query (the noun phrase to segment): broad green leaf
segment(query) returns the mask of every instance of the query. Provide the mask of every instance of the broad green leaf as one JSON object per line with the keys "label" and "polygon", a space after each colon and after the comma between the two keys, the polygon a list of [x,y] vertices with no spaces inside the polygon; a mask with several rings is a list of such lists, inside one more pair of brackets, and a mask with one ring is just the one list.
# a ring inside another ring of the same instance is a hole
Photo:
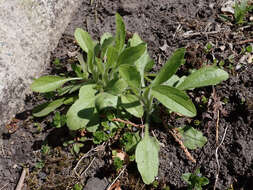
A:
{"label": "broad green leaf", "polygon": [[59,107],[64,104],[64,98],[60,98],[62,99],[59,99],[49,103],[45,103],[38,106],[33,109],[33,116],[38,117],[42,117],[47,115]]}
{"label": "broad green leaf", "polygon": [[79,99],[72,105],[68,111],[66,116],[67,118],[67,125],[70,130],[77,130],[86,127],[95,127],[95,129],[98,125],[98,114],[96,113],[95,104],[95,93],[98,92],[94,89],[95,85],[93,84],[88,84],[81,87],[79,93]]}
{"label": "broad green leaf", "polygon": [[185,48],[181,48],[177,50],[176,50],[169,59],[166,63],[162,68],[152,83],[152,86],[155,86],[161,84],[169,79],[172,75],[176,73],[177,69],[183,64],[184,64],[184,60]]}
{"label": "broad green leaf", "polygon": [[199,148],[203,147],[206,142],[207,142],[207,138],[203,136],[202,132],[199,131],[190,126],[186,126],[178,128],[180,134],[182,138],[183,144],[188,148],[192,150],[198,148],[199,146]]}
{"label": "broad green leaf", "polygon": [[113,46],[109,46],[111,47],[108,47],[106,55],[106,68],[107,70],[111,68],[114,68],[116,64],[116,62],[118,58],[118,51]]}
{"label": "broad green leaf", "polygon": [[119,53],[120,52],[121,52],[124,46],[125,42],[126,33],[125,29],[125,25],[122,17],[117,13],[116,14],[116,37],[115,46]]}
{"label": "broad green leaf", "polygon": [[93,41],[91,37],[88,33],[89,32],[87,32],[80,28],[77,28],[75,31],[74,35],[77,42],[84,52],[88,53],[89,50],[94,51],[94,45]]}
{"label": "broad green leaf", "polygon": [[124,79],[117,79],[110,81],[105,89],[105,92],[109,93],[116,96],[117,95],[121,94],[128,86],[128,85],[125,81]]}
{"label": "broad green leaf", "polygon": [[37,79],[32,83],[31,87],[32,91],[37,92],[44,93],[53,91],[60,87],[65,83],[69,81],[76,80],[80,80],[83,78],[65,78],[57,76],[49,75],[47,76],[43,76]]}
{"label": "broad green leaf", "polygon": [[141,118],[142,117],[144,112],[143,107],[140,102],[138,98],[135,96],[131,94],[126,94],[128,95],[121,95],[121,100],[123,108],[127,110],[126,111],[138,118]]}
{"label": "broad green leaf", "polygon": [[[136,60],[135,64],[137,68],[140,73],[141,77],[141,80],[142,86],[145,86],[144,79],[144,73],[147,66],[147,65],[151,63],[152,61],[152,60],[148,54],[147,49],[147,44],[145,47],[145,51],[142,55],[138,60]],[[138,45],[142,43],[143,43],[143,42],[137,33],[136,32],[130,40],[129,39],[130,43],[130,46],[133,47]],[[150,66],[150,65],[148,66],[149,68]],[[152,64],[151,68],[153,66]]]}
{"label": "broad green leaf", "polygon": [[141,86],[141,77],[139,72],[136,67],[137,66],[124,64],[119,67],[119,73],[122,78],[128,83],[128,85],[134,88],[139,89]]}
{"label": "broad green leaf", "polygon": [[173,111],[189,117],[193,117],[196,116],[196,109],[194,105],[190,99],[187,95],[187,94],[173,87],[163,85],[159,85],[151,88],[151,94],[157,99],[165,106],[171,110]]}
{"label": "broad green leaf", "polygon": [[117,63],[118,66],[125,64],[133,65],[138,59],[142,56],[146,49],[146,45],[147,44],[143,43],[136,46],[127,48],[119,55],[119,57]]}
{"label": "broad green leaf", "polygon": [[192,74],[185,78],[185,79],[177,88],[181,90],[186,90],[190,89],[195,88],[212,85],[215,85],[219,83],[224,80],[227,80],[229,76],[227,72],[215,66],[206,66],[192,73]]}
{"label": "broad green leaf", "polygon": [[97,110],[99,111],[105,108],[111,107],[115,108],[117,107],[118,97],[108,93],[104,92],[99,94],[98,94],[95,101],[95,105]]}
{"label": "broad green leaf", "polygon": [[159,160],[159,145],[156,139],[147,135],[144,136],[144,137],[139,143],[136,148],[135,154],[136,158],[137,166],[140,173],[145,184],[149,184],[153,182],[155,178],[158,174]]}

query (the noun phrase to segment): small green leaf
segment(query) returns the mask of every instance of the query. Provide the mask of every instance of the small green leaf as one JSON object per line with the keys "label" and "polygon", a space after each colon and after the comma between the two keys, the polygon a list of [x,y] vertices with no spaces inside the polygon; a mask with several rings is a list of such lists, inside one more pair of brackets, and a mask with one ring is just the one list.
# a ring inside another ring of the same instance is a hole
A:
{"label": "small green leaf", "polygon": [[125,30],[125,25],[122,17],[117,13],[116,14],[116,37],[115,46],[119,53],[120,52],[121,52],[124,46],[125,42],[126,31]]}
{"label": "small green leaf", "polygon": [[159,86],[152,87],[151,92],[152,95],[157,99],[165,106],[171,110],[173,111],[189,117],[193,117],[196,116],[196,109],[194,105],[190,99],[187,95],[187,94],[173,87],[162,85],[157,85]]}
{"label": "small green leaf", "polygon": [[182,137],[183,144],[188,148],[192,150],[198,148],[199,146],[199,148],[203,147],[206,142],[207,142],[207,138],[203,136],[202,132],[199,131],[190,126],[186,126],[178,128],[179,132]]}
{"label": "small green leaf", "polygon": [[86,63],[85,62],[82,54],[79,53],[77,56],[77,58],[81,66],[83,72],[82,76],[84,79],[88,79],[89,75]]}
{"label": "small green leaf", "polygon": [[136,67],[137,66],[124,64],[119,67],[119,73],[122,78],[128,83],[128,85],[134,88],[139,89],[141,86],[141,77],[139,72]]}
{"label": "small green leaf", "polygon": [[181,90],[186,90],[190,89],[195,88],[212,85],[215,85],[223,81],[223,80],[227,80],[229,76],[227,72],[215,66],[206,66],[192,73],[192,74],[185,78],[185,79],[177,88]]}
{"label": "small green leaf", "polygon": [[121,95],[122,107],[128,112],[138,118],[141,118],[143,116],[144,112],[143,107],[140,102],[138,98],[135,96],[131,94],[126,94],[128,95]]}
{"label": "small green leaf", "polygon": [[83,188],[83,186],[79,184],[75,184],[73,188],[71,189],[74,190],[82,190]]}
{"label": "small green leaf", "polygon": [[77,28],[75,31],[74,35],[77,42],[84,52],[88,53],[89,50],[93,52],[94,50],[94,45],[93,41],[91,37],[88,33],[89,32],[87,32],[80,28]]}
{"label": "small green leaf", "polygon": [[169,79],[172,75],[176,73],[177,69],[183,64],[184,64],[184,60],[185,48],[181,48],[177,50],[176,50],[169,59],[166,63],[162,68],[152,83],[152,87],[153,86],[161,84]]}
{"label": "small green leaf", "polygon": [[105,58],[104,57],[106,53],[106,52],[110,46],[112,47],[114,46],[112,46],[115,39],[114,37],[109,37],[111,38],[104,39],[103,43],[101,47],[101,58]]}
{"label": "small green leaf", "polygon": [[97,120],[98,122],[98,114],[96,113],[95,106],[95,93],[97,92],[94,88],[95,84],[88,84],[81,87],[79,93],[79,99],[72,105],[68,111],[66,116],[67,118],[67,125],[70,130],[77,130],[86,127],[95,127],[94,131],[98,125]]}
{"label": "small green leaf", "polygon": [[108,93],[104,92],[105,93],[101,93],[97,95],[95,102],[96,109],[99,111],[105,108],[111,107],[115,108],[117,107],[118,97]]}
{"label": "small green leaf", "polygon": [[100,40],[100,44],[102,47],[105,41],[106,40],[111,38],[112,37],[113,37],[111,33],[106,32],[101,36]]}
{"label": "small green leaf", "polygon": [[83,78],[65,78],[57,76],[47,75],[49,76],[43,76],[37,79],[32,83],[31,87],[32,91],[37,92],[43,93],[48,92],[50,92],[56,90],[58,88],[59,88],[65,83],[72,80],[80,80]]}
{"label": "small green leaf", "polygon": [[145,135],[145,136],[138,144],[136,148],[136,152],[135,153],[137,165],[139,171],[145,184],[151,184],[154,180],[157,175],[158,175],[159,159],[159,145],[156,139],[147,135]]}
{"label": "small green leaf", "polygon": [[45,103],[38,106],[33,109],[33,116],[38,117],[42,117],[47,115],[59,107],[64,104],[64,98],[60,98],[62,99],[59,99],[49,103]]}
{"label": "small green leaf", "polygon": [[137,60],[142,56],[146,49],[146,44],[144,43],[142,43],[138,45],[133,47],[126,48],[119,56],[117,64],[119,66],[125,64],[134,65]]}
{"label": "small green leaf", "polygon": [[125,81],[124,79],[117,79],[110,81],[105,89],[105,92],[109,93],[116,96],[117,95],[121,94],[128,86],[128,85]]}
{"label": "small green leaf", "polygon": [[[153,62],[149,55],[147,51],[147,44],[146,47],[145,51],[141,57],[137,60],[136,60],[135,64],[137,68],[140,73],[141,76],[142,86],[145,86],[144,79],[144,73],[145,71],[150,69],[150,66],[152,69],[153,65],[149,65],[152,63],[153,63]],[[143,42],[137,33],[136,32],[130,40],[129,39],[130,43],[130,46],[133,47],[138,45],[142,43],[143,43]]]}

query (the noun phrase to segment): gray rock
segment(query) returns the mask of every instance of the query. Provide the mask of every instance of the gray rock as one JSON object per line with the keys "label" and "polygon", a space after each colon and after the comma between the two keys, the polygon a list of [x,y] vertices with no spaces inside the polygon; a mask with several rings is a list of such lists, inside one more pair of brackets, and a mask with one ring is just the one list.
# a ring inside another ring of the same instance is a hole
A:
{"label": "gray rock", "polygon": [[60,38],[71,18],[71,15],[84,0],[0,0],[0,119],[0,133],[3,126],[6,123],[17,113],[23,110],[25,95],[30,92],[29,86],[31,83],[33,78],[38,77],[44,72],[49,63],[50,53],[56,46]]}
{"label": "gray rock", "polygon": [[107,180],[105,179],[101,179],[94,177],[92,178],[90,178],[87,183],[83,190],[102,190],[106,189],[106,188],[108,184]]}

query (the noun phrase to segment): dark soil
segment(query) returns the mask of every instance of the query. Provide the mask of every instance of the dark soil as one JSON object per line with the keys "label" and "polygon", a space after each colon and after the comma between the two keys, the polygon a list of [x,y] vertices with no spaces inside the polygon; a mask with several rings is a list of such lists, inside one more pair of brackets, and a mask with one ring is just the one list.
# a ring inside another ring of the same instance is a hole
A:
{"label": "dark soil", "polygon": [[[173,51],[180,47],[187,47],[186,64],[180,69],[179,74],[187,74],[188,70],[200,68],[205,64],[212,64],[215,60],[224,62],[223,68],[230,73],[230,78],[221,84],[214,87],[210,87],[193,90],[188,93],[194,101],[198,111],[197,117],[189,120],[172,114],[167,120],[169,125],[177,127],[190,124],[201,131],[208,139],[207,144],[202,148],[190,152],[197,161],[196,165],[188,160],[183,151],[170,134],[160,125],[154,125],[152,129],[161,143],[159,175],[157,179],[159,183],[158,187],[144,186],[134,164],[130,164],[120,178],[121,189],[161,189],[166,185],[175,190],[186,189],[187,185],[181,178],[183,173],[193,172],[199,167],[202,174],[209,179],[210,183],[203,189],[213,189],[217,172],[217,161],[215,157],[215,152],[217,147],[216,136],[216,130],[218,126],[219,143],[224,140],[218,151],[220,168],[218,181],[216,188],[220,190],[232,188],[236,190],[250,190],[253,186],[253,82],[253,64],[242,58],[247,54],[239,52],[250,43],[242,43],[242,41],[252,38],[252,27],[236,25],[222,22],[219,18],[221,5],[215,0],[155,0],[144,0],[140,2],[133,0],[94,0],[93,5],[86,1],[79,7],[61,40],[58,46],[52,54],[52,61],[59,57],[61,63],[68,65],[73,60],[73,56],[78,49],[73,37],[74,29],[80,27],[89,32],[94,39],[98,39],[105,32],[114,32],[115,25],[114,16],[117,11],[122,15],[129,33],[137,32],[148,44],[149,52],[157,64],[152,70],[158,71]],[[68,131],[64,129],[53,129],[50,125],[51,117],[34,121],[29,110],[41,100],[35,95],[28,98],[27,111],[18,115],[11,125],[18,127],[12,135],[7,130],[0,140],[0,150],[1,154],[0,161],[0,188],[6,185],[3,189],[9,190],[13,189],[17,183],[23,167],[29,167],[30,171],[26,181],[26,189],[71,189],[80,179],[73,174],[73,169],[80,158],[75,156],[62,146],[64,139],[58,138],[68,136]],[[106,144],[98,150],[91,152],[84,160],[81,167],[86,169],[91,162],[94,162],[81,179],[82,184],[95,182],[103,184],[99,190],[113,180],[118,175],[112,166],[109,146]],[[40,149],[46,141],[51,147],[51,153],[45,156],[40,153]],[[81,152],[85,153],[95,147],[91,144],[86,146]],[[208,42],[212,44],[212,49],[208,52],[204,48]],[[44,165],[43,169],[38,168],[38,164],[43,159]],[[207,97],[207,102],[200,101],[203,97]],[[38,124],[43,131],[38,131]],[[209,34],[213,31],[217,32],[213,34]],[[188,32],[197,33],[192,35]]]}

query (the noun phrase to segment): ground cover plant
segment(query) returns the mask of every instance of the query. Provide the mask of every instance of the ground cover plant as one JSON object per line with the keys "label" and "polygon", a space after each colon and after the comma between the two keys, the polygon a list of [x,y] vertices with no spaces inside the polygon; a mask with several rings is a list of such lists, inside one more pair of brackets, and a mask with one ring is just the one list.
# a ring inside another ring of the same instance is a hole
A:
{"label": "ground cover plant", "polygon": [[[159,143],[156,138],[150,136],[149,127],[151,122],[150,118],[155,109],[155,100],[164,105],[170,111],[188,117],[192,117],[196,116],[197,111],[186,91],[205,86],[215,85],[228,78],[228,73],[214,65],[209,66],[205,66],[197,70],[193,70],[189,76],[177,76],[176,73],[179,67],[184,64],[185,49],[181,48],[175,51],[157,74],[150,74],[149,72],[154,63],[149,56],[147,52],[147,46],[136,33],[127,42],[125,26],[122,17],[116,13],[116,34],[114,38],[110,33],[105,33],[101,38],[99,42],[93,41],[90,35],[85,31],[79,28],[75,32],[75,38],[83,51],[86,58],[85,60],[82,53],[78,55],[79,64],[73,64],[72,68],[77,77],[44,76],[35,80],[31,86],[32,90],[36,92],[45,93],[57,91],[56,95],[60,97],[52,102],[43,104],[35,109],[34,116],[38,117],[42,117],[52,112],[59,107],[63,105],[71,105],[66,114],[66,118],[62,121],[58,111],[55,117],[56,126],[64,125],[65,121],[70,131],[85,130],[92,133],[97,144],[107,140],[116,133],[113,129],[117,130],[120,125],[117,120],[113,120],[114,116],[108,116],[108,113],[118,113],[113,115],[121,116],[122,111],[126,111],[133,116],[144,120],[145,131],[144,137],[136,142],[135,157],[138,169],[145,184],[151,184],[158,174],[159,158]],[[187,148],[194,149],[198,147],[202,147],[206,142],[206,138],[198,131],[189,126],[183,127],[178,130],[184,140],[184,144]],[[106,119],[116,122],[102,121],[101,116],[106,113]],[[79,153],[79,147],[74,146],[75,152]],[[74,91],[79,91],[78,97]],[[109,131],[110,136],[104,132]]]}
{"label": "ground cover plant", "polygon": [[[50,65],[44,72],[63,77],[77,77],[72,67],[79,63],[76,54],[82,52],[73,35],[76,27],[82,28],[90,34],[94,39],[99,40],[103,33],[109,31],[113,34],[115,30],[115,12],[119,12],[123,16],[127,30],[127,41],[136,30],[143,40],[148,43],[148,53],[155,63],[150,73],[144,77],[146,81],[152,80],[176,49],[185,47],[185,63],[177,71],[178,76],[189,75],[193,71],[207,65],[215,64],[229,73],[229,79],[218,85],[188,90],[187,93],[196,106],[197,116],[192,118],[184,117],[172,112],[155,100],[154,110],[150,118],[150,136],[156,137],[160,144],[159,157],[159,170],[154,182],[149,185],[143,183],[135,161],[135,153],[136,145],[143,137],[142,120],[132,116],[123,108],[123,116],[117,115],[116,109],[106,109],[99,113],[101,123],[96,133],[91,133],[86,130],[70,132],[66,125],[66,114],[71,104],[61,106],[46,117],[32,117],[32,107],[47,101],[51,102],[61,97],[52,96],[55,92],[30,94],[26,97],[24,112],[17,114],[13,120],[5,126],[0,142],[0,188],[8,190],[15,189],[24,167],[29,168],[24,183],[24,189],[39,190],[70,190],[79,184],[85,189],[102,184],[96,189],[104,189],[114,182],[113,189],[132,190],[139,190],[143,189],[152,190],[183,190],[190,186],[182,178],[183,173],[194,173],[198,167],[203,175],[210,181],[202,189],[241,189],[245,190],[251,189],[253,173],[252,164],[253,115],[252,98],[253,93],[252,40],[251,11],[245,15],[244,24],[236,24],[234,20],[234,13],[222,11],[224,1],[170,0],[172,1],[160,0],[155,1],[145,0],[139,2],[130,0],[118,1],[105,0],[92,2],[84,1],[78,8],[55,49],[51,52]],[[189,160],[181,146],[168,129],[174,130],[186,147],[185,139],[191,140],[188,135],[190,131],[195,135],[195,130],[189,130],[190,127],[199,131],[207,140],[203,147],[192,150],[188,147],[189,152],[196,161],[196,163]],[[231,18],[230,23],[219,18],[222,13]],[[81,82],[81,79],[64,84],[66,85]],[[128,123],[116,122],[116,118],[120,118]],[[78,98],[78,91],[74,92],[71,96]],[[73,170],[82,158],[76,170],[77,174]],[[83,53],[85,62],[87,53]],[[111,125],[116,127],[110,131]]]}

